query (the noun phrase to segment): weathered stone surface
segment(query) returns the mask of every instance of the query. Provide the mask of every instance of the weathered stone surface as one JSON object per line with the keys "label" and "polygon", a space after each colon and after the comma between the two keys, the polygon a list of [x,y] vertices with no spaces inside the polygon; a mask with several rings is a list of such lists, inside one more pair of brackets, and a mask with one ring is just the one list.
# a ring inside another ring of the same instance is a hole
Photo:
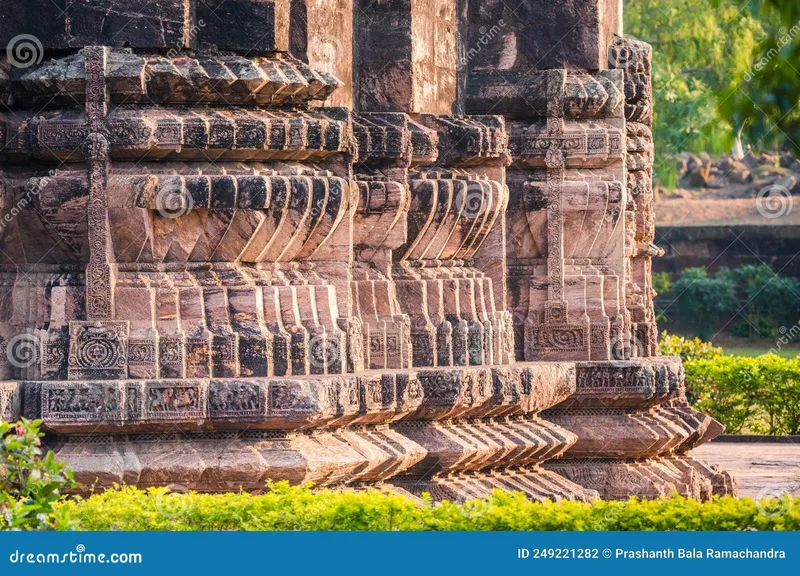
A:
{"label": "weathered stone surface", "polygon": [[211,44],[222,50],[234,50],[249,54],[273,51],[287,51],[289,47],[289,33],[290,3],[282,0],[198,0],[196,4],[196,18],[199,26],[198,39],[199,44]]}
{"label": "weathered stone surface", "polygon": [[620,34],[622,29],[622,0],[569,0],[562,2],[552,2],[548,0],[515,0],[509,1],[479,0],[469,2],[467,49],[471,69],[478,72],[543,70],[559,68],[593,70],[608,68],[607,49],[615,34]]}
{"label": "weathered stone surface", "polygon": [[0,12],[4,15],[0,24],[0,43],[6,46],[11,39],[21,34],[36,36],[46,49],[81,48],[92,45],[127,46],[138,48],[174,48],[178,50],[188,46],[187,39],[191,25],[188,16],[191,0],[161,0],[148,4],[133,3],[125,0],[84,0],[77,2],[66,0],[56,0],[52,2],[16,2],[12,0],[4,0],[0,5]]}
{"label": "weathered stone surface", "polygon": [[29,34],[29,62],[11,48],[0,82],[0,201],[0,416],[42,418],[50,440],[85,485],[174,483],[205,490],[261,489],[268,478],[339,486],[389,481],[397,491],[458,499],[485,496],[494,488],[520,490],[536,499],[653,496],[679,491],[695,498],[736,491],[731,478],[689,458],[687,451],[719,434],[722,426],[687,405],[679,360],[657,357],[650,260],[661,253],[654,245],[651,49],[640,41],[618,38],[620,1],[479,0],[158,0],[145,7],[114,0],[0,2],[0,39]]}

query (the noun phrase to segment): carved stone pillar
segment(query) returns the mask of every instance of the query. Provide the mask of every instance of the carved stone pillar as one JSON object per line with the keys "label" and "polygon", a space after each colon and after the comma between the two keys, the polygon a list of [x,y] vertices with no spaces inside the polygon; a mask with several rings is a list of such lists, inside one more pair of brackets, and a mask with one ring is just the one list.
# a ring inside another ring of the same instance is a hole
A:
{"label": "carved stone pillar", "polygon": [[[512,162],[506,174],[510,195],[507,222],[508,307],[514,316],[517,360],[575,360],[577,373],[576,392],[567,400],[543,413],[543,417],[578,436],[561,459],[548,461],[543,466],[610,499],[632,494],[651,497],[677,491],[696,498],[736,491],[732,478],[686,456],[688,449],[721,433],[719,423],[690,409],[685,400],[682,366],[676,358],[649,358],[657,355],[649,259],[660,252],[653,246],[650,51],[646,45],[613,37],[619,30],[619,3],[590,0],[562,5],[531,0],[516,3],[513,8],[493,0],[471,0],[468,11],[469,37],[474,46],[466,84],[466,112],[505,114]],[[540,46],[550,35],[562,35],[550,56]]]}
{"label": "carved stone pillar", "polygon": [[[451,113],[462,108],[456,82],[463,70],[459,60],[459,3],[448,0],[430,2],[384,3],[361,0],[357,27],[358,88],[356,130],[360,150],[355,175],[362,192],[356,219],[356,287],[362,318],[378,332],[370,335],[370,365],[378,368],[395,348],[383,350],[382,329],[391,325],[398,309],[406,320],[411,344],[411,365],[421,368],[416,376],[424,396],[418,411],[398,419],[391,428],[423,448],[426,457],[393,478],[391,486],[417,494],[429,491],[438,498],[462,498],[487,495],[493,487],[520,490],[535,498],[591,498],[595,494],[540,468],[538,463],[561,454],[575,438],[535,417],[537,412],[569,394],[574,376],[569,365],[514,368],[514,328],[505,306],[506,272],[505,264],[507,191],[504,174],[508,163],[508,138],[504,119],[491,115],[459,116]],[[379,289],[392,296],[383,301],[384,317],[374,313],[371,295]]]}

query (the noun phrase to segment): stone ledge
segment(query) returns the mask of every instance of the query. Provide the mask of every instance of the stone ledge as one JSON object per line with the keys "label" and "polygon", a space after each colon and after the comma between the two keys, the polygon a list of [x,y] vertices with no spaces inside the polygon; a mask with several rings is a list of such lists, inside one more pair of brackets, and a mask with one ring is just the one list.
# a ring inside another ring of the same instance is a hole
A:
{"label": "stone ledge", "polygon": [[371,371],[356,375],[227,379],[179,379],[103,381],[29,381],[10,385],[24,390],[24,414],[31,418],[43,418],[46,431],[57,433],[126,433],[168,430],[221,430],[230,429],[299,430],[322,426],[339,427],[351,424],[381,423],[402,420],[438,420],[456,418],[481,418],[536,413],[565,399],[576,390],[574,366],[568,362],[504,366],[427,369],[386,373]]}

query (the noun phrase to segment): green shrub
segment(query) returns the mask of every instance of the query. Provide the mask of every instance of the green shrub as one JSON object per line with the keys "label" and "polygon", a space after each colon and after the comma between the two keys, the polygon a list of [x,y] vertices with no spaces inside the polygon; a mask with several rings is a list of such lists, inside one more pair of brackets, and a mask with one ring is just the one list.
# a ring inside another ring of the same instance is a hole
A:
{"label": "green shrub", "polygon": [[[200,531],[221,530],[422,531],[449,531],[660,530],[800,530],[800,499],[790,500],[788,496],[774,502],[725,497],[702,503],[681,498],[646,501],[549,502],[539,503],[526,500],[523,494],[495,491],[490,498],[460,503],[448,502],[433,504],[371,489],[363,491],[327,490],[313,491],[307,486],[294,488],[283,482],[272,485],[266,494],[229,493],[225,494],[171,493],[165,488],[152,488],[144,491],[128,487],[95,495],[84,501],[73,501],[63,504],[80,522],[83,530],[196,530]],[[760,513],[780,509],[784,514]]]}
{"label": "green shrub", "polygon": [[745,430],[755,433],[776,434],[800,434],[800,358],[782,358],[772,353],[752,358],[746,357],[720,356],[706,359],[698,359],[685,362],[687,389],[688,395],[696,408],[710,414],[725,425],[729,433],[739,433]]}
{"label": "green shrub", "polygon": [[740,317],[733,325],[732,332],[734,336],[751,337],[778,337],[781,326],[792,326],[800,317],[800,299],[795,295],[800,294],[800,282],[796,278],[778,275],[768,265],[745,265],[730,271],[736,290],[739,303]]}
{"label": "green shrub", "polygon": [[668,273],[653,274],[653,288],[659,294],[655,300],[659,321],[668,322],[682,319],[700,338],[707,339],[720,323],[720,318],[725,316],[725,325],[732,335],[743,337],[776,338],[790,327],[795,325],[800,317],[800,279],[776,274],[768,265],[745,265],[732,269],[723,267],[711,276],[704,268],[685,268],[673,284]]}
{"label": "green shrub", "polygon": [[75,485],[71,471],[62,463],[57,461],[51,450],[42,458],[40,420],[32,421],[23,420],[14,424],[0,421],[0,529],[23,530],[66,530],[74,528],[75,524],[69,517],[69,508],[57,507],[57,503],[63,498],[63,490]]}
{"label": "green shrub", "polygon": [[721,347],[717,347],[710,343],[705,342],[698,338],[689,339],[681,336],[669,335],[664,331],[659,342],[659,353],[663,355],[672,356],[678,356],[685,362],[693,360],[708,359],[716,358],[722,355],[723,351]]}
{"label": "green shrub", "polygon": [[737,309],[737,300],[734,279],[726,269],[722,269],[714,276],[709,275],[704,268],[697,267],[684,269],[672,288],[674,299],[673,303],[675,308],[692,327],[695,333],[704,340],[708,339],[722,314],[735,313]]}

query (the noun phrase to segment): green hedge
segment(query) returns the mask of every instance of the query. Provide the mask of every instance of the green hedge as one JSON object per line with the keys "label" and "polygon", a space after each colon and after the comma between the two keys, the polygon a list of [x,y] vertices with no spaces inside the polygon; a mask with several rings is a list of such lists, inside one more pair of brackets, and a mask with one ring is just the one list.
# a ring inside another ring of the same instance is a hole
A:
{"label": "green hedge", "polygon": [[530,502],[520,493],[509,494],[497,491],[489,499],[460,503],[433,504],[375,490],[359,491],[325,490],[313,491],[308,487],[291,487],[285,483],[276,483],[263,496],[240,493],[217,494],[171,493],[165,488],[154,488],[144,491],[128,487],[95,495],[83,501],[63,503],[82,530],[159,530],[182,531],[236,530],[407,531],[433,531],[690,530],[800,530],[800,499],[762,500],[759,504],[749,499],[720,498],[703,503],[676,497],[668,500],[582,503],[572,502]]}
{"label": "green hedge", "polygon": [[703,341],[698,338],[689,339],[681,336],[669,335],[664,331],[661,336],[659,343],[659,353],[666,356],[679,356],[685,362],[695,360],[710,360],[722,356],[723,352],[722,348]]}
{"label": "green hedge", "polygon": [[697,409],[708,413],[724,424],[728,433],[739,433],[744,432],[776,435],[800,433],[800,358],[782,358],[772,353],[753,358],[726,356],[685,361],[687,392],[690,400]]}
{"label": "green hedge", "polygon": [[723,267],[712,274],[702,267],[691,267],[682,270],[676,278],[667,273],[653,274],[653,286],[657,293],[655,302],[661,323],[679,321],[691,328],[694,334],[707,339],[719,328],[730,332],[733,336],[778,338],[787,331],[787,327],[794,326],[800,316],[800,302],[796,295],[800,293],[800,279],[775,273],[768,265],[744,265],[731,269]]}

